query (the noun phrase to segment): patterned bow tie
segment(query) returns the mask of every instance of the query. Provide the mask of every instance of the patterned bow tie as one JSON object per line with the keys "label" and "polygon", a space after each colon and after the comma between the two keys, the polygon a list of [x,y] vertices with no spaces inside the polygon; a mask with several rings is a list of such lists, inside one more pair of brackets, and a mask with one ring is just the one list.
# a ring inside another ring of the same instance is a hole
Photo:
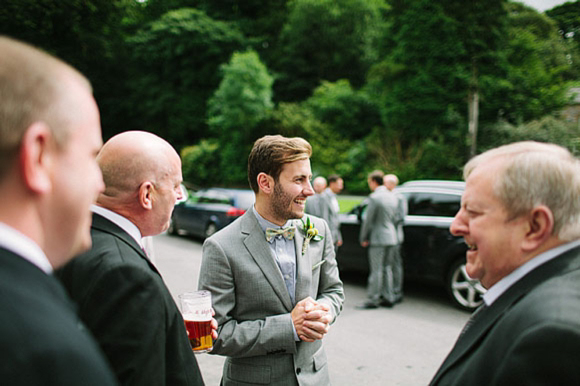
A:
{"label": "patterned bow tie", "polygon": [[266,240],[269,242],[275,237],[278,235],[282,235],[285,239],[292,240],[295,234],[295,227],[291,226],[289,226],[285,228],[267,228],[266,231],[265,236],[266,234]]}

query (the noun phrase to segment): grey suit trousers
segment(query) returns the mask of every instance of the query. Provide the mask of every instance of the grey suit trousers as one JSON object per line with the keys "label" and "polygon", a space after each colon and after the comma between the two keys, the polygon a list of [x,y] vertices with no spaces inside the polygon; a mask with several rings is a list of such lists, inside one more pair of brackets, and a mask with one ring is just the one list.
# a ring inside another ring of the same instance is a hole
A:
{"label": "grey suit trousers", "polygon": [[382,299],[394,304],[402,298],[403,272],[402,262],[400,252],[400,245],[376,246],[369,246],[369,265],[370,273],[368,279],[367,294],[368,302],[378,305]]}

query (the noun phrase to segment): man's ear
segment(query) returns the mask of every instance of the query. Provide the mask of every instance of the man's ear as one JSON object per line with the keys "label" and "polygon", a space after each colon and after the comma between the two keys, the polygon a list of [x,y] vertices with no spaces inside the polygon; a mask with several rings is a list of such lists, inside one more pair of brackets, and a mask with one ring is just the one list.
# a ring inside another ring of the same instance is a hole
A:
{"label": "man's ear", "polygon": [[154,187],[153,183],[149,181],[144,181],[139,187],[138,196],[140,205],[145,209],[149,210],[153,210],[153,193]]}
{"label": "man's ear", "polygon": [[44,122],[35,122],[24,133],[19,151],[19,165],[23,180],[27,188],[36,193],[40,194],[49,192],[52,188],[52,169],[55,159],[57,151],[50,128]]}
{"label": "man's ear", "polygon": [[527,251],[533,251],[539,247],[552,236],[554,225],[554,220],[552,211],[548,207],[541,205],[534,208],[531,212],[528,218],[528,228],[523,241],[522,248]]}
{"label": "man's ear", "polygon": [[273,191],[275,183],[273,178],[269,175],[265,173],[262,172],[258,174],[257,178],[257,182],[260,190],[267,194],[271,194]]}

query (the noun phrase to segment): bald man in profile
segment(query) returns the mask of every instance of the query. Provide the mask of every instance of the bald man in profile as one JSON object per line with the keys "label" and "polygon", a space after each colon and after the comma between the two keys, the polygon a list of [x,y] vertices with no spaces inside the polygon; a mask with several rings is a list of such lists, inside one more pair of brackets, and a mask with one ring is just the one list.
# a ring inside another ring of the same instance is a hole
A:
{"label": "bald man in profile", "polygon": [[78,303],[80,317],[93,333],[109,360],[122,385],[203,385],[202,378],[188,339],[181,314],[159,273],[144,252],[141,237],[157,235],[167,229],[174,205],[182,195],[180,187],[182,179],[180,158],[172,146],[162,139],[150,133],[135,131],[122,133],[110,139],[96,156],[105,184],[105,191],[100,194],[94,207],[91,233],[93,246],[89,251],[79,256],[64,267],[58,275],[72,298]]}

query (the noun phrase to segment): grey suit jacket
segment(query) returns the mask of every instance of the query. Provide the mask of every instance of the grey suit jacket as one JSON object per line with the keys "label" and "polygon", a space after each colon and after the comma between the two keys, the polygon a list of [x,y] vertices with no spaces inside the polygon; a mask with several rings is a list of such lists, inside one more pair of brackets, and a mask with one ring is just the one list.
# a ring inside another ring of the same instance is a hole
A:
{"label": "grey suit jacket", "polygon": [[395,221],[398,208],[398,200],[394,193],[388,191],[385,187],[381,186],[369,195],[366,215],[363,219],[360,235],[360,241],[370,241],[370,247],[395,245],[398,244],[398,234],[395,225]]}
{"label": "grey suit jacket", "polygon": [[321,205],[323,205],[323,200],[321,196],[321,194],[316,194],[308,197],[306,203],[306,208],[305,212],[312,215],[319,217],[322,217],[321,212],[322,214]]}
{"label": "grey suit jacket", "polygon": [[580,287],[580,246],[536,268],[513,285],[488,308],[483,310],[463,336],[459,339],[431,382],[432,385],[580,385]]}
{"label": "grey suit jacket", "polygon": [[333,204],[333,200],[336,199],[336,196],[327,190],[326,190],[320,194],[320,200],[321,202],[319,206],[321,211],[319,216],[328,222],[331,232],[334,244],[335,243],[342,240],[342,236],[340,230],[339,212],[338,212]]}
{"label": "grey suit jacket", "polygon": [[[311,342],[295,342],[290,312],[294,307],[277,264],[263,232],[252,210],[249,210],[240,218],[205,241],[199,283],[199,288],[211,291],[213,305],[219,326],[218,335],[212,353],[227,356],[222,379],[224,385],[326,385],[330,384],[325,352],[321,341]],[[318,241],[312,241],[305,254],[301,255],[304,233],[297,229],[295,239],[297,262],[296,302],[309,296],[330,306],[334,319],[341,312],[344,295],[328,227],[321,219],[311,216],[311,220],[325,239]]]}

